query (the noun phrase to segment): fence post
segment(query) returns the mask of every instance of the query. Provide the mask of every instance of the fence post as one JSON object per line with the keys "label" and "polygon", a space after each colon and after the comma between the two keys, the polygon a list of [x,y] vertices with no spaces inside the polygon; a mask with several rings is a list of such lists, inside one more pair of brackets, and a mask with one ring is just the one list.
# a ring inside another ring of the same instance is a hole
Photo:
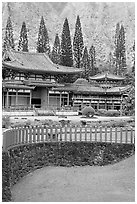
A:
{"label": "fence post", "polygon": [[50,126],[50,140],[52,143],[53,137],[53,126]]}
{"label": "fence post", "polygon": [[82,126],[80,126],[80,141],[82,141]]}
{"label": "fence post", "polygon": [[131,126],[131,145],[133,142],[133,128]]}
{"label": "fence post", "polygon": [[85,127],[85,141],[87,141],[87,124]]}
{"label": "fence post", "polygon": [[90,125],[90,142],[92,142],[92,127]]}
{"label": "fence post", "polygon": [[70,124],[70,141],[72,141],[72,126]]}
{"label": "fence post", "polygon": [[60,126],[60,141],[62,141],[62,126]]}
{"label": "fence post", "polygon": [[6,132],[8,131],[4,132],[3,133],[3,150],[5,151],[7,147],[7,136]]}
{"label": "fence post", "polygon": [[29,139],[28,130],[30,128],[26,127],[26,134],[25,143],[28,143],[28,137]]}
{"label": "fence post", "polygon": [[[120,143],[122,143],[122,130],[123,130],[121,126],[120,128]],[[126,136],[126,140],[127,142],[127,138]]]}
{"label": "fence post", "polygon": [[117,143],[117,127],[115,127],[115,143]]}
{"label": "fence post", "polygon": [[33,133],[32,135],[33,128],[32,130],[33,127],[32,126],[28,128],[30,129],[28,130],[29,132],[29,143],[32,143],[33,139]]}
{"label": "fence post", "polygon": [[107,142],[107,127],[105,127],[105,142]]}
{"label": "fence post", "polygon": [[97,142],[97,126],[95,126],[95,142]]}
{"label": "fence post", "polygon": [[112,127],[110,127],[110,141],[112,144]]}
{"label": "fence post", "polygon": [[33,129],[33,141],[35,144],[36,140],[36,126],[34,126]]}
{"label": "fence post", "polygon": [[102,142],[102,126],[100,126],[100,142]]}
{"label": "fence post", "polygon": [[75,143],[77,140],[77,125],[75,125]]}
{"label": "fence post", "polygon": [[26,128],[24,126],[22,129],[22,139],[21,143],[23,144],[24,143],[25,133]]}
{"label": "fence post", "polygon": [[42,126],[41,131],[41,141],[44,142],[44,126]]}
{"label": "fence post", "polygon": [[58,134],[57,127],[57,126],[56,124],[55,129],[55,138],[54,138],[57,143]]}
{"label": "fence post", "polygon": [[37,142],[40,142],[40,138],[41,128],[39,125],[37,128]]}
{"label": "fence post", "polygon": [[18,140],[18,144],[21,144],[22,130],[22,127],[19,127],[19,131]]}
{"label": "fence post", "polygon": [[67,141],[67,126],[65,124],[65,141]]}

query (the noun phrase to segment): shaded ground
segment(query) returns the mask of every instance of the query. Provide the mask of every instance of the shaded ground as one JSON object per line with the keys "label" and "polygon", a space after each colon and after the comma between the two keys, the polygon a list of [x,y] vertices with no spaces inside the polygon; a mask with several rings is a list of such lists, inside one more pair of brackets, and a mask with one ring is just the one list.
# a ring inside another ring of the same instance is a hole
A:
{"label": "shaded ground", "polygon": [[13,201],[16,202],[78,202],[134,202],[135,200],[135,157],[133,156],[116,164],[103,167],[88,166],[82,167],[46,167],[35,171],[31,173],[18,182],[12,189]]}

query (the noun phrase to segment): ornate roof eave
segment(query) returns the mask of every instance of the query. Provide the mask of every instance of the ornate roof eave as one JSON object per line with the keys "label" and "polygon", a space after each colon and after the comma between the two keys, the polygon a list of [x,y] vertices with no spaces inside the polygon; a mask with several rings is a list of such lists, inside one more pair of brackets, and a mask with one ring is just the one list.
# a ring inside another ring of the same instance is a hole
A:
{"label": "ornate roof eave", "polygon": [[100,73],[91,77],[89,77],[90,80],[101,81],[99,80],[103,81],[107,80],[110,81],[108,80],[112,81],[110,80],[115,81],[121,81],[125,79],[125,77],[120,76],[112,74],[108,72],[104,72],[106,73],[101,73],[100,75]]}
{"label": "ornate roof eave", "polygon": [[3,62],[2,64],[4,68],[15,70],[15,71],[27,73],[27,72],[31,73],[42,74],[48,74],[52,75],[51,74],[55,75],[62,74],[77,74],[81,72],[83,71],[81,70],[75,70],[77,69],[72,70],[68,70],[67,72],[62,70],[56,69],[58,70],[49,70],[37,69],[33,69],[28,67],[22,66],[15,66],[10,64],[6,62]]}
{"label": "ornate roof eave", "polygon": [[2,88],[11,89],[22,89],[25,90],[23,89],[28,90],[32,90],[36,87],[34,86],[28,86],[22,85],[10,84],[6,84],[2,86]]}

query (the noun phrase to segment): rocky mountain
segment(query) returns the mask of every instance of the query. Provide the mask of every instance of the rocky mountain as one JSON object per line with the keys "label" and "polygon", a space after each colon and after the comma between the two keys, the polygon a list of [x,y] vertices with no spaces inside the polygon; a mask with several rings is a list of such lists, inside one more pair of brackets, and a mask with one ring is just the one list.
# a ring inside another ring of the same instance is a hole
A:
{"label": "rocky mountain", "polygon": [[44,16],[45,24],[47,28],[50,40],[51,48],[54,42],[56,32],[61,36],[63,24],[66,17],[67,17],[69,22],[72,39],[73,40],[74,33],[75,29],[75,24],[77,15],[79,15],[81,20],[82,30],[84,39],[84,43],[89,49],[92,44],[95,46],[97,55],[97,64],[104,66],[109,57],[109,53],[114,51],[114,39],[116,24],[118,23],[123,24],[125,29],[126,35],[126,45],[127,63],[128,67],[131,67],[132,56],[131,52],[132,48],[135,38],[135,3],[131,2],[101,2],[103,3],[95,2],[2,2],[2,33],[4,37],[5,33],[6,22],[9,15],[11,16],[12,23],[13,25],[14,35],[16,46],[18,43],[21,26],[23,21],[25,21],[28,29],[29,51],[35,51],[36,47],[37,40],[40,21],[42,15]]}

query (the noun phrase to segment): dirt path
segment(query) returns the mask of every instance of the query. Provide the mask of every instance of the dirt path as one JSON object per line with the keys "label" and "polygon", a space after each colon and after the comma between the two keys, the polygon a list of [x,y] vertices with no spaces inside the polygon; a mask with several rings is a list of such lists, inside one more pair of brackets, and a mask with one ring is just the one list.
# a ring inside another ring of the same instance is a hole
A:
{"label": "dirt path", "polygon": [[36,170],[35,172],[31,173],[25,177],[12,188],[13,202],[76,202],[134,202],[135,198],[134,196],[135,192],[135,163],[135,157],[133,156],[116,164],[103,167],[92,167],[88,166],[82,167],[69,167],[71,168],[63,167],[46,167],[42,169]]}

